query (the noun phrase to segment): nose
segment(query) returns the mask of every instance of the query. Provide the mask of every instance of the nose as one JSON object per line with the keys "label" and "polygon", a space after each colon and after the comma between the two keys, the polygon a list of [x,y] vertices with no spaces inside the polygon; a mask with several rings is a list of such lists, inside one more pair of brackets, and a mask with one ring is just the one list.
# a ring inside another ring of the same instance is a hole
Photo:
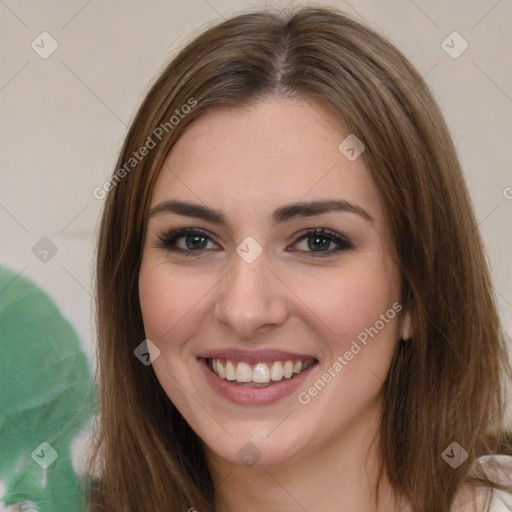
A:
{"label": "nose", "polygon": [[231,270],[219,284],[214,313],[216,321],[226,329],[230,330],[240,338],[253,338],[284,322],[288,314],[288,307],[289,303],[287,295],[289,291],[283,283],[267,265],[267,261],[263,254],[255,261],[249,264],[236,254]]}

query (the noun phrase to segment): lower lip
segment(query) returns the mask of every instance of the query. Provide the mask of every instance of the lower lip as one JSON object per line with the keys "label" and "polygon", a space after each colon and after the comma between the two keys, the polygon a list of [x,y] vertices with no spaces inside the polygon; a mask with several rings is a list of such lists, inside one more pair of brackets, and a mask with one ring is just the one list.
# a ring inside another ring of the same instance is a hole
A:
{"label": "lower lip", "polygon": [[261,405],[273,403],[285,397],[290,395],[303,385],[305,380],[310,372],[317,364],[316,361],[303,372],[290,379],[284,379],[266,387],[251,387],[234,384],[219,377],[208,367],[206,359],[200,357],[198,361],[205,374],[208,381],[215,391],[234,403],[245,405]]}

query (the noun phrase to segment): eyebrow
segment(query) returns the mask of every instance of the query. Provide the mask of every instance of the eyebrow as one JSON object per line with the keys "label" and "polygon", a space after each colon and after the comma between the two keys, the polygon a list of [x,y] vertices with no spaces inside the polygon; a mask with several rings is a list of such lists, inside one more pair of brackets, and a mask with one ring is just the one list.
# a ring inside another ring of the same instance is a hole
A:
{"label": "eyebrow", "polygon": [[[280,207],[275,210],[272,216],[274,224],[279,224],[300,217],[311,217],[315,215],[322,215],[323,213],[338,212],[353,213],[370,222],[374,220],[367,211],[360,207],[342,199],[330,199],[321,201],[312,201],[288,204]],[[226,226],[229,224],[225,216],[221,211],[198,204],[185,201],[180,201],[170,200],[159,203],[150,210],[149,215],[151,217],[158,215],[167,214],[182,215],[186,217],[193,217]]]}
{"label": "eyebrow", "polygon": [[[279,207],[273,213],[273,221],[274,225],[288,221],[298,217],[302,218],[319,215],[331,212],[342,212],[355,214],[370,222],[375,220],[361,207],[344,200],[320,200],[314,201],[293,203]],[[202,205],[184,201],[172,200],[166,200],[154,206],[150,211],[148,216],[152,217],[163,214],[172,214],[197,218],[211,222],[215,224],[227,226],[229,224],[226,217],[221,211]]]}

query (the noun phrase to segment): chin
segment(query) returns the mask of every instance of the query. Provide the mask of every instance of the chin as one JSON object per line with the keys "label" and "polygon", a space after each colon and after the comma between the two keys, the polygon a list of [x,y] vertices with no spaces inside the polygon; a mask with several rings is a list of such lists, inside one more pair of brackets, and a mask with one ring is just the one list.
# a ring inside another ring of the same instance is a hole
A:
{"label": "chin", "polygon": [[219,443],[218,439],[207,439],[203,441],[206,445],[207,454],[217,461],[223,461],[232,464],[236,464],[251,468],[255,466],[277,466],[284,465],[292,461],[302,452],[306,451],[306,446],[300,446],[301,440],[292,437],[287,433],[284,435],[276,436],[272,439],[267,438],[267,434],[259,435],[259,432],[252,432],[247,429],[243,435],[235,436],[228,441]]}

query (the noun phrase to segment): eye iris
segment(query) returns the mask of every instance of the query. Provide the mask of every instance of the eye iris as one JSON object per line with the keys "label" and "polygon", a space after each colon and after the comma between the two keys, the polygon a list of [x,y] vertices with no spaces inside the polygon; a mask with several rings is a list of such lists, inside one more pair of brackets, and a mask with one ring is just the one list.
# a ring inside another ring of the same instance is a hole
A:
{"label": "eye iris", "polygon": [[[192,250],[203,249],[207,246],[206,237],[202,236],[194,235],[190,235],[186,237],[186,245],[188,249]],[[192,247],[189,246],[189,241],[191,241],[192,239]],[[199,240],[199,244],[196,245],[196,244]]]}
{"label": "eye iris", "polygon": [[318,237],[313,237],[309,238],[308,243],[308,247],[313,250],[316,249],[328,248],[330,241],[328,238],[322,237],[316,236]]}

